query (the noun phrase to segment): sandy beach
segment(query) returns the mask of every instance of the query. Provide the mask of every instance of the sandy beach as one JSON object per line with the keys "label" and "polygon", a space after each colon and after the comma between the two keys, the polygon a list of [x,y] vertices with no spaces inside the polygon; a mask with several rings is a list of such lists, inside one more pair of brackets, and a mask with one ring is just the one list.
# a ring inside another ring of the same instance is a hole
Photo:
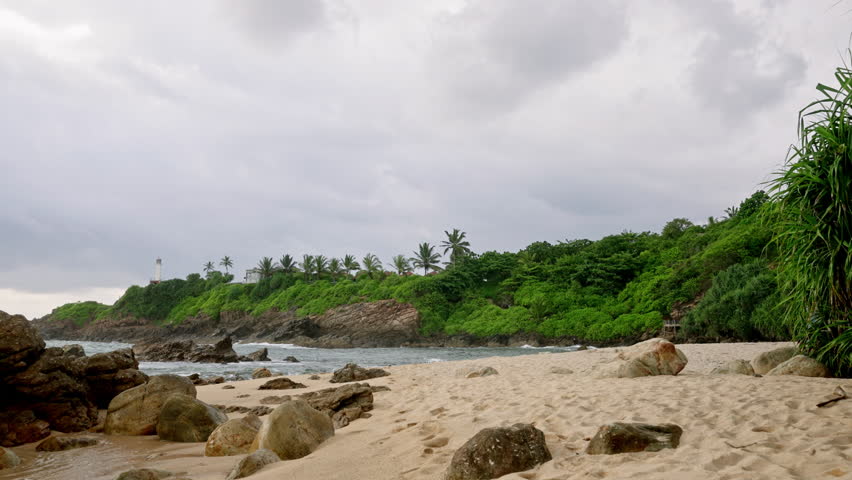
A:
{"label": "sandy beach", "polygon": [[[442,478],[455,450],[482,428],[530,422],[543,432],[554,459],[533,470],[501,477],[508,479],[545,480],[580,478],[645,479],[852,479],[852,400],[839,402],[828,408],[815,408],[839,385],[852,393],[852,380],[778,376],[710,375],[712,368],[733,359],[750,359],[761,352],[789,344],[776,343],[742,344],[679,345],[690,361],[680,375],[622,379],[600,379],[591,374],[594,366],[615,356],[617,348],[553,354],[541,349],[530,355],[390,367],[391,376],[369,380],[370,385],[386,385],[391,391],[377,392],[371,418],[355,420],[305,458],[273,464],[249,478],[260,480],[285,479],[391,479],[430,480]],[[204,457],[204,443],[184,444],[159,441],[156,437],[109,437],[96,434],[103,442],[101,446],[50,454],[36,454],[32,444],[12,449],[26,462],[20,469],[0,473],[0,479],[113,479],[122,471],[139,466],[173,471],[197,480],[222,480],[241,457]],[[684,429],[679,448],[652,453],[589,456],[583,452],[600,425],[615,422],[675,423]],[[261,391],[256,388],[267,379],[232,382],[235,390],[216,385],[198,387],[198,398],[210,404],[257,406],[261,398],[271,395],[296,394],[330,387],[328,373],[313,381],[306,375],[289,377],[308,385],[308,389],[285,391]],[[469,379],[456,377],[456,370],[472,364],[494,367],[500,375]]]}

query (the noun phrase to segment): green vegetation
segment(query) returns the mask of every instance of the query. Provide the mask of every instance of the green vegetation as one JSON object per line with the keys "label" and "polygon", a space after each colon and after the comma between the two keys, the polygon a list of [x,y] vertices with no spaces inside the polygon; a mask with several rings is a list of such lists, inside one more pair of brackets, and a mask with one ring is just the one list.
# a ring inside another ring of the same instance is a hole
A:
{"label": "green vegetation", "polygon": [[78,325],[83,325],[96,319],[109,310],[109,306],[93,301],[84,301],[86,302],[69,303],[56,308],[51,313],[52,318],[56,320],[71,320]]}
{"label": "green vegetation", "polygon": [[767,217],[776,227],[773,245],[777,247],[785,317],[792,326],[801,350],[826,364],[832,371],[843,376],[852,375],[852,116],[852,70],[842,67],[834,74],[839,87],[817,85],[822,98],[807,106],[800,114],[799,131],[800,143],[792,147],[785,166],[772,182],[773,208]]}

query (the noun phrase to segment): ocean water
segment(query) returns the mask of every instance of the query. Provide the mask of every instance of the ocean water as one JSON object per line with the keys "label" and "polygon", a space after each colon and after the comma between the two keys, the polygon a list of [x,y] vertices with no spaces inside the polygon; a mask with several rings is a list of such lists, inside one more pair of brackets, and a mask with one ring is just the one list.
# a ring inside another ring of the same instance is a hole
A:
{"label": "ocean water", "polygon": [[[272,372],[287,375],[330,372],[352,362],[365,367],[373,367],[461,360],[500,356],[512,356],[525,355],[541,352],[568,352],[577,350],[580,346],[560,347],[487,347],[465,348],[380,348],[329,349],[300,347],[288,344],[252,343],[234,344],[234,350],[242,356],[262,348],[268,348],[270,362],[244,362],[225,364],[218,364],[183,362],[140,362],[140,370],[150,375],[167,374],[189,375],[198,372],[202,377],[222,376],[229,380],[240,378],[250,378],[252,371],[259,367],[269,368]],[[54,341],[46,341],[48,347],[81,344],[88,355],[124,348],[131,348],[131,344],[108,342]],[[289,356],[296,357],[300,363],[291,363],[283,360]]]}

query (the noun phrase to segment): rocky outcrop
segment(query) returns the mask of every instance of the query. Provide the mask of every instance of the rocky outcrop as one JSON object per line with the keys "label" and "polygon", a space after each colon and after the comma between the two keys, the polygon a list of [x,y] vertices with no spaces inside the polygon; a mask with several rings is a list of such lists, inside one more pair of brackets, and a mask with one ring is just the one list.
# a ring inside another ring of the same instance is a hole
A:
{"label": "rocky outcrop", "polygon": [[456,371],[455,376],[462,378],[475,378],[494,375],[498,375],[497,370],[492,367],[488,366],[469,366],[467,367],[461,368]]}
{"label": "rocky outcrop", "polygon": [[111,400],[117,395],[124,391],[147,382],[149,377],[145,374],[138,370],[138,363],[131,348],[109,352],[96,354],[88,357],[85,371],[86,379],[90,387],[90,396],[98,408],[107,408]]}
{"label": "rocky outcrop", "polygon": [[278,462],[281,460],[275,452],[267,449],[261,449],[252,453],[239,461],[226,478],[226,480],[234,480],[247,477],[257,472],[267,465]]}
{"label": "rocky outcrop", "polygon": [[24,370],[38,359],[45,349],[45,343],[35,328],[21,315],[10,315],[0,310],[0,378]]}
{"label": "rocky outcrop", "polygon": [[765,374],[768,376],[785,375],[793,375],[811,377],[831,377],[830,373],[826,366],[814,359],[803,355],[797,355],[778,365]]}
{"label": "rocky outcrop", "polygon": [[298,397],[308,402],[313,408],[331,417],[335,429],[344,427],[354,420],[362,417],[367,412],[373,409],[373,391],[369,384],[354,383],[335,388],[330,388],[303,394]]}
{"label": "rocky outcrop", "polygon": [[160,343],[146,343],[134,345],[133,350],[139,360],[164,362],[169,361],[183,361],[201,363],[233,363],[239,361],[239,357],[233,349],[231,337],[226,337],[212,345],[198,345],[193,340],[175,341]]}
{"label": "rocky outcrop", "polygon": [[682,434],[682,428],[677,425],[671,424],[654,425],[635,423],[617,423],[602,426],[590,442],[586,450],[587,454],[614,454],[645,451],[652,452],[668,448],[677,448]]}
{"label": "rocky outcrop", "polygon": [[220,425],[211,433],[205,446],[205,456],[228,456],[244,454],[249,452],[250,447],[263,423],[257,415],[249,414],[244,417],[237,419],[231,419]]}
{"label": "rocky outcrop", "polygon": [[750,362],[743,360],[732,360],[723,365],[717,367],[712,370],[710,374],[739,374],[752,376],[756,375]]}
{"label": "rocky outcrop", "polygon": [[64,353],[69,356],[78,357],[84,357],[86,356],[84,348],[78,344],[72,344],[61,347]]}
{"label": "rocky outcrop", "polygon": [[446,475],[446,480],[486,480],[496,478],[515,472],[520,472],[531,469],[552,459],[551,454],[546,444],[543,432],[528,424],[516,424],[511,427],[503,428],[488,428],[480,431],[455,452]]}
{"label": "rocky outcrop", "polygon": [[654,338],[623,349],[618,353],[615,359],[600,366],[595,369],[596,374],[600,377],[631,378],[658,375],[676,375],[687,365],[687,357],[672,343],[662,338]]}
{"label": "rocky outcrop", "polygon": [[268,348],[264,348],[257,351],[251,353],[247,355],[239,357],[239,361],[244,362],[272,361],[268,356]]}
{"label": "rocky outcrop", "polygon": [[343,367],[333,372],[332,378],[330,379],[330,383],[340,383],[360,381],[391,375],[390,373],[384,370],[377,368],[373,368],[367,369],[359,366],[353,363],[348,363]]}
{"label": "rocky outcrop", "polygon": [[155,434],[161,411],[168,398],[175,394],[189,395],[192,399],[196,397],[196,388],[187,378],[174,375],[159,375],[151,377],[147,383],[128,389],[117,396],[110,402],[103,431],[107,434],[120,435],[151,435]]}
{"label": "rocky outcrop", "polygon": [[95,438],[87,437],[62,437],[52,436],[38,444],[35,451],[55,452],[87,447],[97,445],[99,441]]}
{"label": "rocky outcrop", "polygon": [[762,353],[755,357],[751,362],[753,369],[756,374],[763,375],[767,374],[768,372],[782,363],[794,357],[798,352],[797,347],[792,346],[790,347],[783,347]]}
{"label": "rocky outcrop", "polygon": [[334,435],[334,429],[330,417],[311,407],[305,400],[295,399],[286,402],[275,408],[264,423],[252,445],[252,449],[267,449],[276,453],[281,460],[289,460],[304,457],[313,451],[323,442]]}
{"label": "rocky outcrop", "polygon": [[284,377],[279,377],[268,381],[257,388],[260,390],[282,390],[291,389],[306,388],[306,385],[293,381],[288,378]]}
{"label": "rocky outcrop", "polygon": [[194,385],[199,386],[220,384],[225,382],[225,378],[221,376],[215,376],[211,377],[203,378],[197,373],[193,373],[187,377]]}
{"label": "rocky outcrop", "polygon": [[35,442],[49,436],[51,432],[49,423],[36,417],[33,411],[19,407],[0,412],[0,446],[7,447]]}
{"label": "rocky outcrop", "polygon": [[179,394],[174,394],[168,398],[161,410],[156,428],[157,435],[163,440],[179,442],[206,442],[213,431],[228,420],[228,416],[215,408],[191,396]]}

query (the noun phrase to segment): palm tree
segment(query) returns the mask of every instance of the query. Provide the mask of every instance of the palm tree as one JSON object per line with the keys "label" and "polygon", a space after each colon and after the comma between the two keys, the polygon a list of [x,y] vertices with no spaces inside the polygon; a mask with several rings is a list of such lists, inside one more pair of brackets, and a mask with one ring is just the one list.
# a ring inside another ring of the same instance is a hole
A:
{"label": "palm tree", "polygon": [[328,270],[331,275],[332,279],[335,280],[343,273],[344,269],[343,265],[342,265],[340,260],[336,258],[331,258],[328,264]]}
{"label": "palm tree", "polygon": [[447,237],[447,240],[441,242],[441,247],[444,247],[444,255],[450,252],[450,264],[454,264],[459,260],[472,253],[469,242],[465,240],[466,233],[454,228],[452,234],[445,230],[444,232]]}
{"label": "palm tree", "polygon": [[442,268],[439,265],[441,259],[441,255],[434,252],[434,246],[429,245],[428,241],[421,244],[420,243],[418,251],[413,252],[415,256],[411,258],[412,263],[415,268],[424,268],[424,275],[428,273],[429,270],[438,271]]}
{"label": "palm tree", "polygon": [[326,272],[328,268],[328,259],[322,255],[316,255],[314,258],[314,267],[317,278],[320,278],[322,274]]}
{"label": "palm tree", "polygon": [[257,267],[262,278],[268,278],[272,276],[275,270],[274,265],[274,260],[270,257],[263,257],[259,263]]}
{"label": "palm tree", "polygon": [[232,259],[228,256],[224,256],[220,261],[220,265],[224,267],[226,271],[226,274],[230,273],[229,272],[229,268],[233,267],[233,263]]}
{"label": "palm tree", "polygon": [[412,269],[408,259],[400,254],[393,257],[393,261],[394,267],[399,275],[404,275],[408,273],[411,273]]}
{"label": "palm tree", "polygon": [[303,272],[306,280],[310,280],[314,270],[314,257],[307,254],[303,254],[303,259],[300,265]]}
{"label": "palm tree", "polygon": [[211,273],[215,270],[215,266],[213,262],[209,261],[204,264],[203,270],[207,273],[205,275],[209,277]]}
{"label": "palm tree", "polygon": [[349,272],[356,271],[360,269],[360,265],[355,258],[354,255],[348,254],[343,257],[343,268]]}
{"label": "palm tree", "polygon": [[295,272],[297,268],[297,264],[294,258],[288,254],[284,254],[281,258],[278,263],[280,268],[283,273],[288,274]]}
{"label": "palm tree", "polygon": [[369,276],[374,277],[376,273],[381,272],[383,268],[381,261],[373,254],[369,253],[362,259],[363,269]]}

